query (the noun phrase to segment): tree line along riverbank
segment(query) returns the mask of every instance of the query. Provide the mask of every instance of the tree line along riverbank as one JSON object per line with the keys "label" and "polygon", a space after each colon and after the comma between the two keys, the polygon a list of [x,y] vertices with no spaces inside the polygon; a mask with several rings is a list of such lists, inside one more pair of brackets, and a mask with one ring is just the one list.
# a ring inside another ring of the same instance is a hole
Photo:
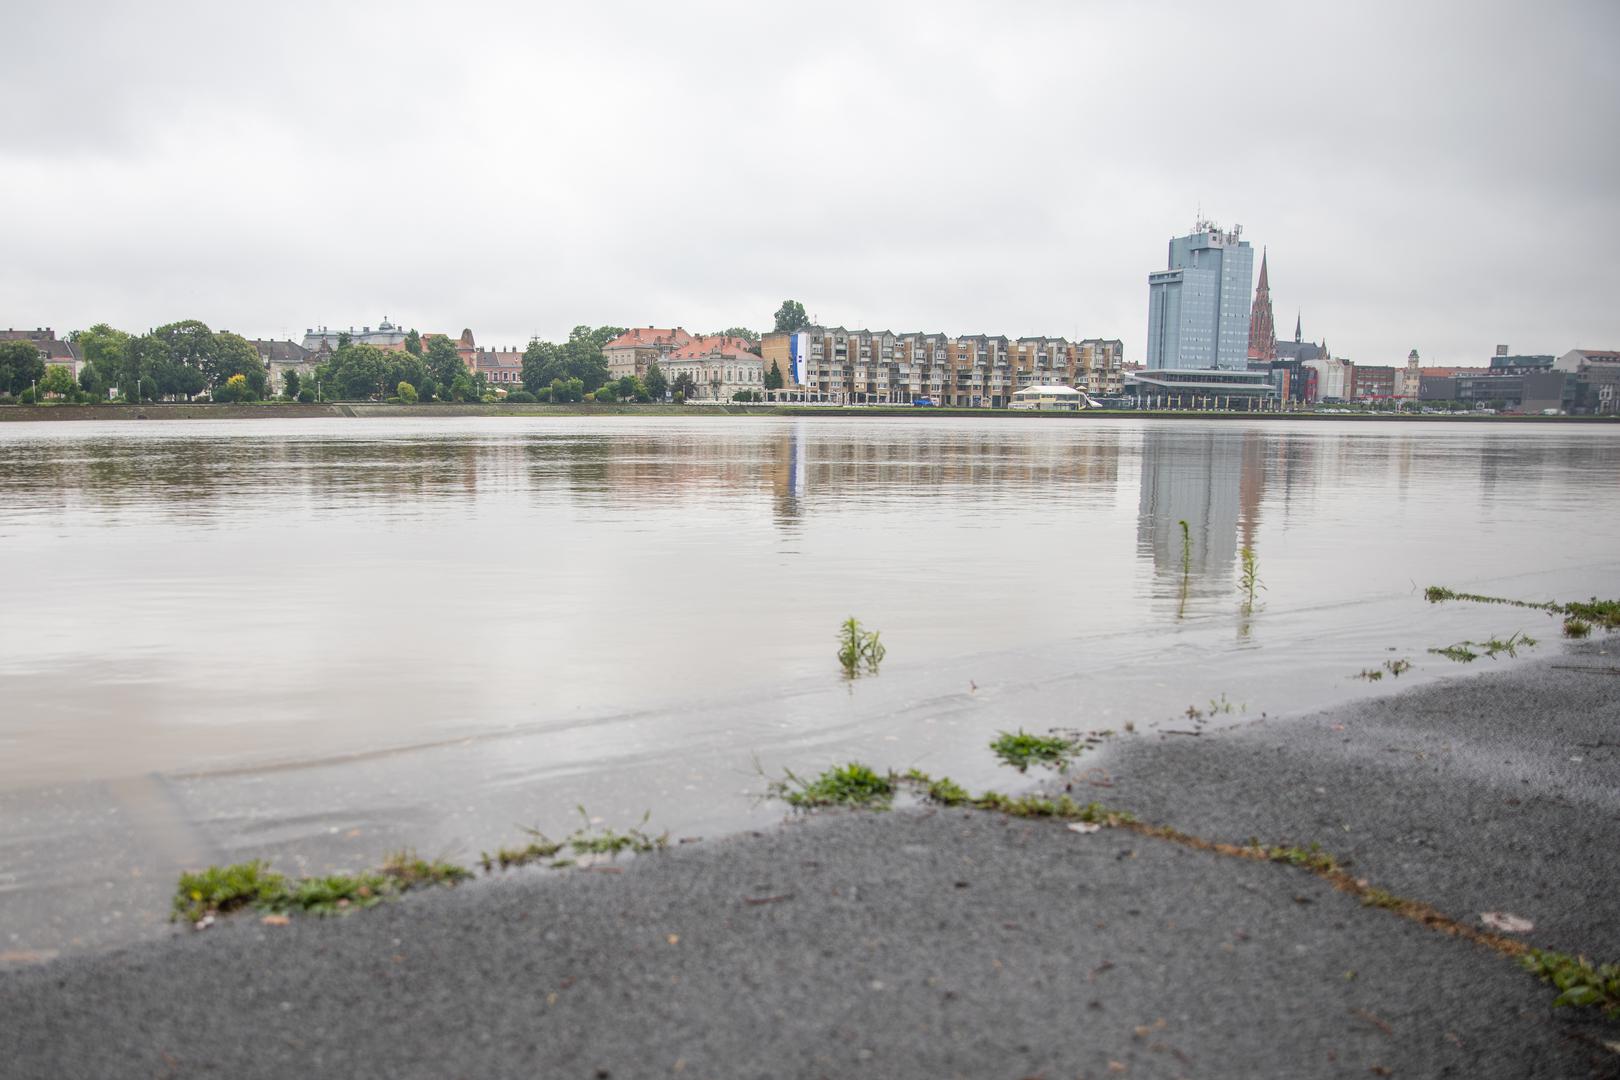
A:
{"label": "tree line along riverbank", "polygon": [[1335,422],[1604,424],[1620,423],[1620,416],[1525,416],[1477,414],[1425,415],[1374,413],[1281,413],[1145,410],[1021,411],[964,408],[856,406],[847,407],[727,403],[712,405],[640,404],[631,403],[513,404],[452,403],[421,405],[347,402],[314,404],[269,402],[249,404],[192,403],[0,406],[0,421],[200,420],[418,417],[537,417],[625,415],[643,417],[770,416],[864,418],[976,418],[993,420],[1072,421],[1144,418],[1178,420],[1259,420],[1283,422]]}

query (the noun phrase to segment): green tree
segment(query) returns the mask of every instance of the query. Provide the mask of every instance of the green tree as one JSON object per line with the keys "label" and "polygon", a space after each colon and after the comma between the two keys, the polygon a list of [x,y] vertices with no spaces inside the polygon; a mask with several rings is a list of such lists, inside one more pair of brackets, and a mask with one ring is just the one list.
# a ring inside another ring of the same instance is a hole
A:
{"label": "green tree", "polygon": [[566,369],[565,360],[557,344],[536,339],[530,342],[524,353],[521,372],[521,378],[525,389],[533,393],[549,386],[553,380],[565,377]]}
{"label": "green tree", "polygon": [[740,338],[746,341],[753,346],[759,346],[762,336],[754,330],[744,327],[730,327],[720,332],[720,336]]}
{"label": "green tree", "polygon": [[349,345],[337,350],[329,361],[319,369],[318,376],[328,398],[367,399],[385,395],[392,361],[390,355],[378,347],[367,345]]}
{"label": "green tree", "polygon": [[127,389],[132,391],[138,375],[127,370],[128,350],[132,335],[100,322],[85,330],[77,331],[70,336],[86,361],[95,368],[103,388],[118,387],[123,391],[126,381],[130,384]]}
{"label": "green tree", "polygon": [[417,357],[423,356],[423,348],[420,335],[417,330],[413,328],[407,332],[404,342],[405,351]]}
{"label": "green tree", "polygon": [[92,363],[86,362],[81,368],[78,381],[81,390],[91,398],[101,399],[105,397],[106,383],[100,372]]}
{"label": "green tree", "polygon": [[246,375],[240,373],[229,376],[222,384],[215,387],[212,392],[213,399],[217,402],[231,403],[252,400],[253,395]]}
{"label": "green tree", "polygon": [[477,384],[470,374],[464,369],[452,379],[450,385],[450,393],[452,401],[461,402],[472,400],[477,400],[479,396]]}
{"label": "green tree", "polygon": [[682,371],[675,379],[671,385],[673,391],[680,401],[684,402],[691,399],[696,391],[696,383],[691,373]]}
{"label": "green tree", "polygon": [[646,390],[652,401],[659,402],[663,401],[668,390],[668,382],[656,361],[649,364],[646,375],[643,380]]}
{"label": "green tree", "polygon": [[204,363],[204,370],[212,385],[219,386],[237,374],[243,375],[254,400],[262,397],[266,394],[268,380],[265,364],[252,344],[238,334],[222,332],[216,335],[213,350]]}
{"label": "green tree", "polygon": [[297,400],[300,394],[300,379],[296,371],[288,369],[283,372],[284,394],[287,398]]}
{"label": "green tree", "polygon": [[608,403],[615,403],[618,397],[616,384],[612,382],[608,382],[597,388],[594,392],[594,398],[597,402]]}
{"label": "green tree", "polygon": [[615,385],[617,397],[624,400],[646,401],[650,400],[648,392],[642,381],[633,375],[627,375],[620,378]]}
{"label": "green tree", "polygon": [[388,363],[388,371],[385,377],[385,385],[395,386],[402,382],[410,383],[413,388],[418,388],[431,379],[427,364],[421,359],[407,352],[391,351],[385,350],[384,354]]}
{"label": "green tree", "polygon": [[425,357],[428,370],[438,385],[452,387],[458,375],[466,375],[466,366],[452,341],[443,335],[432,335],[427,341]]}
{"label": "green tree", "polygon": [[64,365],[54,364],[49,366],[39,381],[39,390],[43,393],[65,396],[70,395],[78,388],[70,369]]}
{"label": "green tree", "polygon": [[577,378],[558,378],[553,381],[550,388],[551,401],[559,403],[582,402],[585,390],[583,381]]}
{"label": "green tree", "polygon": [[769,371],[765,374],[763,384],[766,390],[778,390],[784,387],[784,377],[778,361],[773,359]]}
{"label": "green tree", "polygon": [[417,386],[419,401],[425,403],[434,401],[439,389],[438,384],[431,374],[426,374]]}
{"label": "green tree", "polygon": [[[143,378],[149,375],[154,380],[159,396],[190,398],[208,388],[211,375],[238,373],[228,368],[247,365],[238,345],[230,343],[224,357],[220,338],[199,320],[184,320],[162,326],[132,343],[132,350],[138,357],[137,369]],[[254,366],[258,365],[257,354],[247,345]],[[245,346],[245,342],[234,335],[228,335]]]}
{"label": "green tree", "polygon": [[774,328],[776,332],[794,333],[809,325],[809,320],[804,307],[798,300],[785,300],[775,314]]}
{"label": "green tree", "polygon": [[569,339],[562,347],[566,360],[569,378],[579,378],[587,390],[593,391],[607,381],[610,372],[602,355],[602,346],[625,332],[624,328],[613,326],[591,327],[580,324],[571,331]]}
{"label": "green tree", "polygon": [[410,382],[402,381],[397,384],[397,395],[402,403],[407,404],[416,404],[418,401],[418,392]]}

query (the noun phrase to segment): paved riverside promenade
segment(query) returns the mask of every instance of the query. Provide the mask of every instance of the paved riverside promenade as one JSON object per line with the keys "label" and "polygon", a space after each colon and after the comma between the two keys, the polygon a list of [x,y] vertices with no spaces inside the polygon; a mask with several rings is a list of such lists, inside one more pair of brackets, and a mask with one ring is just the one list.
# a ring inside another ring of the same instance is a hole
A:
{"label": "paved riverside promenade", "polygon": [[[601,870],[525,872],[469,887],[421,893],[352,917],[266,926],[250,915],[177,939],[0,974],[0,1076],[61,1077],[1009,1077],[1620,1077],[1620,1024],[1592,1012],[1550,1008],[1555,992],[1497,951],[1366,905],[1302,868],[1221,855],[1116,828],[1090,833],[976,810],[819,814],[771,832],[682,847]],[[1532,921],[1528,944],[1620,960],[1620,646],[1613,638],[1510,670],[1446,682],[1316,715],[1268,720],[1204,737],[1126,737],[1107,750],[1074,792],[1213,841],[1321,844],[1374,885],[1429,904],[1467,926],[1496,911]]]}

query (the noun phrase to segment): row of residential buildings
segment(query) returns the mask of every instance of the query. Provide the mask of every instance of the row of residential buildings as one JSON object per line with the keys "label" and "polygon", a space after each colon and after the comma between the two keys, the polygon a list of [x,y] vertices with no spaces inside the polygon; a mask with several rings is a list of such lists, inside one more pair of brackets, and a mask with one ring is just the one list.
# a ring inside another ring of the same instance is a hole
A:
{"label": "row of residential buildings", "polygon": [[812,325],[795,332],[765,334],[758,348],[740,338],[694,336],[681,328],[635,327],[602,348],[612,376],[643,376],[654,361],[671,381],[690,373],[698,389],[695,400],[729,400],[737,390],[761,391],[772,368],[781,373],[784,387],[771,398],[847,404],[908,404],[923,400],[951,407],[1005,407],[1016,392],[1034,385],[1063,384],[1101,394],[1118,394],[1123,386],[1123,344],[1118,340],[1090,339],[1076,343],[1060,338],[1010,338],[1003,336],[857,330]]}

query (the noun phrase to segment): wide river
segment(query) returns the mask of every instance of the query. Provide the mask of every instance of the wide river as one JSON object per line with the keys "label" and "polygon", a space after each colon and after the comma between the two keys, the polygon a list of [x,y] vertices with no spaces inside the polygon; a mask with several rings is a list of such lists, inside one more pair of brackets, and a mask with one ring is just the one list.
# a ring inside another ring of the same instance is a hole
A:
{"label": "wide river", "polygon": [[[468,860],[533,826],[560,836],[585,812],[619,827],[642,820],[688,838],[779,821],[783,809],[760,798],[768,776],[854,758],[1011,788],[1023,781],[996,764],[985,743],[1004,728],[1114,730],[1120,738],[1170,738],[1203,722],[1242,722],[1507,664],[1507,657],[1459,666],[1429,648],[1529,631],[1541,656],[1560,647],[1556,623],[1539,610],[1423,601],[1427,584],[1540,600],[1620,595],[1620,427],[1492,423],[734,418],[728,417],[0,423],[0,964],[159,934],[179,868],[266,855],[287,872],[366,867],[398,847]],[[838,623],[852,615],[880,632],[889,652],[878,675],[846,682],[835,657]],[[1251,607],[1240,589],[1244,550],[1252,552],[1261,586]],[[1356,674],[1407,659],[1412,670],[1374,682]],[[1081,768],[1106,785],[1106,749]]]}

